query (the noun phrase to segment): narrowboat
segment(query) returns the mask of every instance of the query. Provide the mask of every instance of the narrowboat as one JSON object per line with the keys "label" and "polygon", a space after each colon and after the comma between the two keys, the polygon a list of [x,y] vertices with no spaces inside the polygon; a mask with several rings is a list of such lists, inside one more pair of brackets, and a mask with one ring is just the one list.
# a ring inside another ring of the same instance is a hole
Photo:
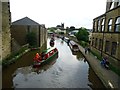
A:
{"label": "narrowboat", "polygon": [[[42,63],[47,62],[51,60],[56,56],[58,56],[58,49],[56,48],[48,48],[48,49],[43,51],[43,52],[38,55],[40,56],[36,58],[36,56],[34,58],[34,62],[33,67],[39,67]],[[38,53],[36,53],[37,56]]]}
{"label": "narrowboat", "polygon": [[71,50],[77,52],[75,51],[79,51],[79,48],[77,44],[73,41],[69,41],[69,46]]}

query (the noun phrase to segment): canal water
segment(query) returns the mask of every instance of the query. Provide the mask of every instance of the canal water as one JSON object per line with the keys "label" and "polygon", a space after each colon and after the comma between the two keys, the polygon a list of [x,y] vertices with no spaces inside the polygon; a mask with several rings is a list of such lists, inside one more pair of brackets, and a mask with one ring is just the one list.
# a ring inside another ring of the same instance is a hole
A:
{"label": "canal water", "polygon": [[[95,89],[93,88],[105,88],[99,79],[93,71],[81,53],[81,52],[76,53],[72,53],[71,50],[67,44],[59,38],[55,38],[55,46],[58,50],[59,51],[58,56],[57,56],[50,62],[44,65],[41,65],[40,68],[36,69],[34,69],[30,66],[33,62],[33,60],[32,60],[35,55],[36,52],[40,52],[38,51],[32,51],[26,54],[22,57],[15,63],[4,69],[2,74],[3,76],[2,80],[3,84],[3,88],[42,88],[87,88],[93,90]],[[49,44],[50,39],[48,37],[48,40],[45,47],[50,47]]]}

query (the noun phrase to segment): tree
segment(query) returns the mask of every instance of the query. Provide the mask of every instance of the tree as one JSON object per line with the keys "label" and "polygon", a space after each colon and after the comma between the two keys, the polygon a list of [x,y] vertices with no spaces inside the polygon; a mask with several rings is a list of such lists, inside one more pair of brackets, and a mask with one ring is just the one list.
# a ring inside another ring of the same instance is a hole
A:
{"label": "tree", "polygon": [[27,44],[28,42],[30,46],[36,46],[37,45],[37,41],[36,34],[37,33],[31,32],[26,35]]}
{"label": "tree", "polygon": [[82,28],[80,28],[78,33],[76,33],[76,36],[79,41],[83,41],[88,42],[89,40],[88,34],[89,36],[89,34],[86,28],[80,27]]}
{"label": "tree", "polygon": [[70,30],[75,30],[75,28],[76,27],[72,26],[71,25]]}

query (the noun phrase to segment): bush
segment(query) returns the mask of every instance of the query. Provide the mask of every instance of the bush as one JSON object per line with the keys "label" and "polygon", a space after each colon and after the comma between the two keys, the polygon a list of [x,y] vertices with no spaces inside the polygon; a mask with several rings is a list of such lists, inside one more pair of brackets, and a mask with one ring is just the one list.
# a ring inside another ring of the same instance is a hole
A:
{"label": "bush", "polygon": [[83,41],[88,42],[89,40],[89,36],[88,38],[89,33],[88,33],[87,29],[83,28],[80,28],[79,32],[75,34],[77,35],[75,35],[76,37],[79,41]]}
{"label": "bush", "polygon": [[83,47],[85,48],[88,44],[87,42],[83,41],[79,41],[79,44]]}
{"label": "bush", "polygon": [[18,56],[24,52],[24,51],[28,49],[28,47],[22,47],[17,53],[13,53],[8,57],[6,59],[2,60],[2,65],[3,67],[7,66],[12,63],[15,62],[16,58],[16,57],[20,57]]}

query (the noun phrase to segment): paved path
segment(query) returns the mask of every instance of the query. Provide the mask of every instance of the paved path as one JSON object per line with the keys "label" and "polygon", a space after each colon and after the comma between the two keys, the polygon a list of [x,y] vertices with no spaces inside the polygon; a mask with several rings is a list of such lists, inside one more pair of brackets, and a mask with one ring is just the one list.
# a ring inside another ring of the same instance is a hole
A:
{"label": "paved path", "polygon": [[79,45],[79,48],[80,50],[83,54],[92,68],[101,80],[106,87],[109,88],[113,88],[120,89],[120,78],[117,74],[110,70],[108,70],[101,66],[100,61],[94,56],[90,53],[85,54],[84,48]]}

